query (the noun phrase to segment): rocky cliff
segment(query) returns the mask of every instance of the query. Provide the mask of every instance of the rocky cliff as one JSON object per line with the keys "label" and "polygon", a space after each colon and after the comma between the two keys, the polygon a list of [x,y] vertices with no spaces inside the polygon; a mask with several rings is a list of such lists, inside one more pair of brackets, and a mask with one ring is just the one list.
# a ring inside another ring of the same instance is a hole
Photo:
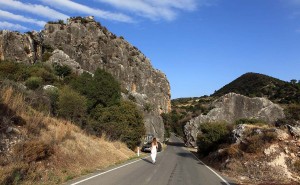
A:
{"label": "rocky cliff", "polygon": [[184,130],[186,137],[187,141],[187,145],[196,146],[197,136],[199,132],[198,128],[201,123],[210,122],[224,121],[229,123],[233,123],[235,121],[239,119],[245,118],[252,119],[257,119],[265,121],[271,123],[279,119],[284,117],[284,113],[282,108],[278,105],[273,103],[267,99],[263,98],[251,98],[241,95],[233,93],[229,93],[221,97],[213,102],[211,106],[215,108],[209,111],[207,115],[201,115],[191,120],[184,126]]}
{"label": "rocky cliff", "polygon": [[144,56],[138,49],[130,44],[122,37],[118,37],[102,26],[91,17],[81,18],[83,17],[77,17],[68,19],[67,24],[60,22],[55,22],[46,24],[45,29],[40,32],[28,32],[24,34],[8,31],[0,31],[0,59],[5,60],[29,63],[35,63],[39,61],[65,64],[70,66],[79,74],[83,71],[88,71],[92,73],[98,68],[104,69],[112,74],[120,81],[123,93],[123,98],[128,98],[135,101],[145,113],[145,125],[147,133],[154,133],[158,138],[163,139],[164,135],[164,126],[160,114],[169,112],[171,108],[170,99],[170,85],[165,75],[160,71],[153,68],[149,59]]}

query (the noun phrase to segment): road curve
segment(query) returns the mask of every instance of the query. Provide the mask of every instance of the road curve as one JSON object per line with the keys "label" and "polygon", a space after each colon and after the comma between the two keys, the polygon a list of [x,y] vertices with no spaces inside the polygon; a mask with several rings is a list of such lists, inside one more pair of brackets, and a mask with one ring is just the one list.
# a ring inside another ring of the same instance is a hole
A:
{"label": "road curve", "polygon": [[201,162],[190,152],[184,149],[183,144],[178,138],[172,136],[166,149],[157,155],[157,164],[152,164],[151,160],[149,156],[145,158],[127,163],[111,169],[93,174],[89,176],[66,183],[69,185],[231,185],[235,184],[224,178],[219,175]]}

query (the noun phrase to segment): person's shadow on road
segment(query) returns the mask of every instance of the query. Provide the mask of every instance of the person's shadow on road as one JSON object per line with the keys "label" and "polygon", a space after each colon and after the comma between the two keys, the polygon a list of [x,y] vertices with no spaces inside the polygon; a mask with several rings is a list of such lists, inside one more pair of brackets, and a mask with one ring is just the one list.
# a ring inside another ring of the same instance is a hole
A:
{"label": "person's shadow on road", "polygon": [[152,164],[152,161],[148,159],[144,158],[142,158],[142,160],[148,163]]}

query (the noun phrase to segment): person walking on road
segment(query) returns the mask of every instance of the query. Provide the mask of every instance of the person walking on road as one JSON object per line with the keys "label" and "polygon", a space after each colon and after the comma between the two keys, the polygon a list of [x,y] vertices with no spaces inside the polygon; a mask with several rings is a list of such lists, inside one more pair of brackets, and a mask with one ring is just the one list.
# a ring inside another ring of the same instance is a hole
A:
{"label": "person walking on road", "polygon": [[155,138],[153,138],[151,145],[151,155],[152,163],[155,164],[156,160],[158,146],[157,139]]}

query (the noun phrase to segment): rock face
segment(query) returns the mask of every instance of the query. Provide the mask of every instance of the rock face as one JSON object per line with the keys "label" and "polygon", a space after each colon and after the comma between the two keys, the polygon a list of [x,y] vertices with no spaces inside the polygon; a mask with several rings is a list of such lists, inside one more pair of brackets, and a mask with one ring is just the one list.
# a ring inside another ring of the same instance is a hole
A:
{"label": "rock face", "polygon": [[[135,47],[130,44],[121,37],[116,36],[98,23],[94,21],[93,17],[82,18],[81,16],[74,18],[70,18],[66,24],[56,23],[49,23],[45,25],[45,29],[40,32],[31,32],[23,34],[16,32],[4,31],[0,31],[0,60],[7,60],[30,63],[34,63],[40,61],[54,63],[59,63],[63,65],[69,65],[72,69],[78,73],[85,71],[93,73],[97,68],[103,69],[110,73],[120,81],[124,98],[133,97],[139,105],[141,109],[145,110],[145,125],[147,133],[152,133],[161,140],[164,136],[164,126],[160,114],[169,112],[171,108],[170,97],[170,85],[165,75],[160,71],[153,68],[149,60]],[[151,110],[147,109],[151,106]]]}
{"label": "rock face", "polygon": [[212,103],[212,107],[215,107],[206,115],[201,115],[191,120],[185,125],[184,130],[186,137],[187,141],[187,145],[192,146],[196,146],[196,142],[199,131],[198,127],[202,123],[209,122],[224,121],[229,123],[233,123],[235,121],[239,119],[245,118],[252,119],[257,119],[265,121],[271,123],[279,119],[284,117],[284,113],[282,108],[278,105],[273,103],[267,99],[263,98],[251,98],[241,95],[233,93],[229,93],[221,97]]}

